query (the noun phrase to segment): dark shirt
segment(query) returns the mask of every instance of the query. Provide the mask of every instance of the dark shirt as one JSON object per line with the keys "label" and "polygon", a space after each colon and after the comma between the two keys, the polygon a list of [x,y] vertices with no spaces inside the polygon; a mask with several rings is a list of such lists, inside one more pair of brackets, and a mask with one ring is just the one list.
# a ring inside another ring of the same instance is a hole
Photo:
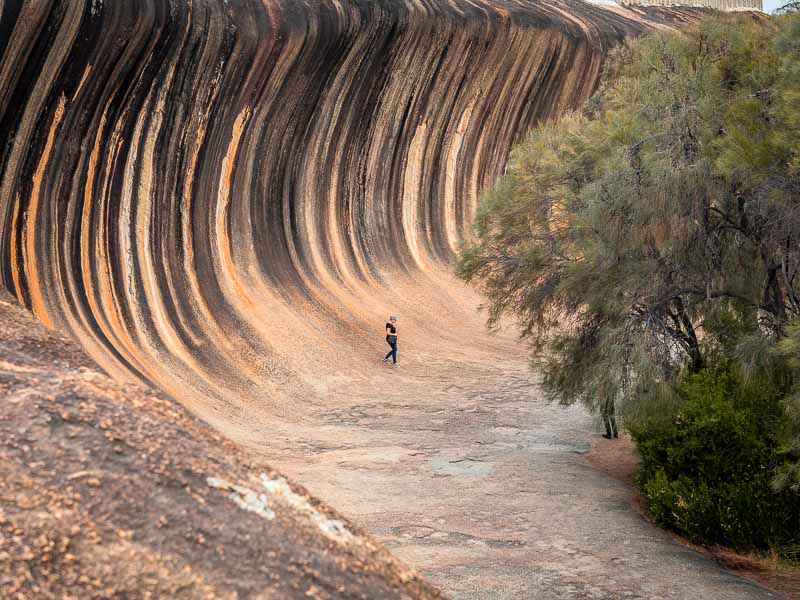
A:
{"label": "dark shirt", "polygon": [[391,334],[396,334],[397,331],[395,325],[387,321],[386,326],[390,333],[386,337],[387,342],[393,343],[397,341],[397,336]]}

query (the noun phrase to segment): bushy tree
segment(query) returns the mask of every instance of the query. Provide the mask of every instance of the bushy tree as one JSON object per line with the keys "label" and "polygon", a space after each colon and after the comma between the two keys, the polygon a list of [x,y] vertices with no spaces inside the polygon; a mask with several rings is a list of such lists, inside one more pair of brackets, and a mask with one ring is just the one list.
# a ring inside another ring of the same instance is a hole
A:
{"label": "bushy tree", "polygon": [[800,316],[800,16],[769,18],[739,15],[712,18],[685,32],[662,32],[621,47],[610,57],[603,84],[587,108],[536,128],[513,152],[506,173],[484,197],[478,210],[474,236],[466,242],[457,264],[459,276],[477,286],[486,297],[490,324],[497,325],[505,314],[516,315],[532,345],[532,356],[543,370],[545,391],[564,403],[579,401],[599,410],[615,404],[631,424],[673,417],[686,401],[679,384],[723,357],[739,366],[743,377],[769,377],[778,385],[791,385],[783,357],[771,349],[786,336],[787,324]]}
{"label": "bushy tree", "polygon": [[779,343],[777,347],[778,354],[785,358],[789,366],[795,373],[795,384],[791,394],[786,399],[785,415],[786,419],[783,443],[781,450],[783,459],[774,482],[776,490],[788,489],[800,496],[800,321],[796,321],[786,327],[785,336]]}
{"label": "bushy tree", "polygon": [[800,12],[800,1],[792,1],[784,4],[777,9],[776,8],[775,14],[789,14],[793,13]]}
{"label": "bushy tree", "polygon": [[782,390],[763,381],[748,384],[728,365],[720,364],[687,377],[681,387],[687,402],[672,422],[632,430],[642,458],[638,479],[653,517],[660,525],[679,531],[695,542],[721,544],[743,550],[770,549],[792,559],[800,542],[800,497],[787,485],[778,493],[771,484],[780,468],[781,423],[783,419]]}

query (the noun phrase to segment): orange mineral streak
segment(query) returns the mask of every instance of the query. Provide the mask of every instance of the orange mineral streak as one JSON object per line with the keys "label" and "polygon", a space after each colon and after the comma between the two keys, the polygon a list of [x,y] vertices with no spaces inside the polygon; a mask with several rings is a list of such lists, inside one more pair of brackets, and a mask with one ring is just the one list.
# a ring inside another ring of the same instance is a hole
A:
{"label": "orange mineral streak", "polygon": [[20,279],[20,273],[22,270],[19,260],[17,248],[18,236],[17,234],[20,203],[20,198],[17,192],[14,202],[10,236],[10,259],[12,267],[12,279],[14,288],[12,291],[20,303],[24,301]]}
{"label": "orange mineral streak", "polygon": [[255,301],[239,279],[233,257],[233,251],[228,233],[228,221],[230,205],[231,180],[241,139],[245,126],[251,115],[250,107],[244,107],[235,120],[226,153],[222,160],[216,210],[216,226],[215,230],[219,260],[221,269],[220,277],[227,289],[229,298],[233,303],[242,302],[247,310],[255,310]]}
{"label": "orange mineral streak", "polygon": [[[193,206],[193,196],[200,191],[195,189],[195,175],[198,171],[198,162],[209,124],[209,106],[216,101],[221,90],[216,77],[209,93],[209,102],[193,116],[190,140],[188,154],[187,175],[182,186],[181,203],[181,234],[184,241],[182,267],[191,292],[186,299],[188,307],[201,319],[204,324],[206,335],[215,340],[220,350],[227,354],[235,353],[235,349],[219,325],[207,302],[201,283],[197,277],[193,223],[191,218]],[[187,328],[196,343],[200,341],[193,333],[191,328]]]}
{"label": "orange mineral streak", "polygon": [[[207,327],[211,329],[210,334],[222,344],[224,350],[228,352],[233,350],[226,337],[218,326],[216,321],[204,299],[203,291],[196,275],[192,221],[185,217],[182,221],[182,233],[184,241],[184,256],[183,267],[192,292],[190,299],[191,304],[196,312],[202,316]],[[191,215],[194,174],[197,167],[198,157],[206,130],[208,116],[204,114],[197,126],[197,131],[191,153],[188,169],[188,176],[183,187],[182,199],[183,203],[183,214]]]}
{"label": "orange mineral streak", "polygon": [[154,247],[151,223],[155,220],[154,187],[156,169],[155,156],[156,141],[164,125],[164,116],[166,109],[167,93],[174,78],[175,68],[173,64],[167,75],[162,91],[155,100],[152,110],[144,113],[151,115],[148,129],[144,131],[144,118],[139,122],[135,136],[138,141],[143,135],[143,143],[136,149],[141,155],[132,159],[131,163],[138,163],[140,184],[134,193],[138,201],[131,216],[136,232],[137,243],[131,256],[139,267],[135,274],[141,283],[144,297],[137,302],[132,303],[137,321],[144,323],[153,320],[153,326],[139,326],[139,330],[145,332],[144,340],[153,354],[163,356],[150,371],[153,380],[170,380],[169,373],[198,373],[202,369],[194,356],[188,351],[166,309],[165,299],[157,281],[157,273],[165,260],[165,256],[154,256],[159,250]]}
{"label": "orange mineral streak", "polygon": [[[93,242],[97,268],[97,289],[95,294],[91,294],[94,306],[103,317],[97,321],[107,320],[109,329],[109,339],[128,362],[131,368],[137,371],[145,372],[137,350],[137,345],[128,333],[123,323],[118,301],[112,285],[112,267],[109,260],[108,248],[113,242],[106,226],[107,218],[107,210],[106,201],[97,202],[98,215],[95,220],[97,224],[96,232],[89,230],[85,231],[87,245]],[[119,121],[112,132],[108,143],[109,149],[102,178],[103,184],[101,189],[97,191],[95,197],[106,198],[109,193],[108,189],[111,179],[111,173],[123,142],[121,131],[124,122]],[[95,347],[90,349],[91,354],[104,368],[113,372],[116,377],[123,379],[130,379],[130,371],[121,369],[117,363],[110,361],[101,350]]]}
{"label": "orange mineral streak", "polygon": [[[146,326],[146,314],[152,314],[158,320],[158,302],[151,302],[145,284],[142,292],[137,284],[147,279],[148,271],[152,272],[152,265],[148,265],[141,255],[147,252],[148,238],[147,232],[148,221],[141,213],[146,212],[151,192],[152,178],[152,153],[148,150],[155,132],[145,132],[145,124],[153,107],[149,97],[146,105],[151,109],[141,112],[134,129],[133,138],[125,167],[125,176],[122,190],[120,215],[117,225],[120,231],[121,266],[125,302],[132,314],[131,328],[136,336],[139,346],[144,348],[149,355],[158,356],[157,333]],[[144,365],[144,374],[151,380],[158,380],[159,371],[162,366],[163,359]],[[157,130],[160,117],[156,110],[155,117]]]}
{"label": "orange mineral streak", "polygon": [[106,124],[106,113],[104,112],[100,119],[100,123],[88,163],[86,185],[84,189],[81,225],[81,274],[91,313],[99,325],[103,334],[108,338],[114,337],[112,328],[108,324],[105,313],[96,300],[94,292],[95,288],[92,278],[92,272],[91,257],[95,256],[90,233],[92,227],[91,212],[93,205],[93,197],[97,166],[101,149],[101,143]]}
{"label": "orange mineral streak", "polygon": [[445,222],[445,228],[449,248],[454,254],[458,251],[460,242],[460,234],[458,230],[457,219],[460,216],[457,211],[457,192],[456,187],[457,183],[453,175],[456,171],[459,160],[465,159],[462,155],[463,143],[477,98],[468,104],[459,121],[447,155],[447,171],[448,175],[445,184],[444,208]]}
{"label": "orange mineral streak", "polygon": [[[203,314],[207,324],[219,338],[225,341],[224,336],[220,335],[221,331],[218,327],[205,302],[199,282],[195,274],[195,267],[194,244],[191,219],[183,218],[181,229],[184,241],[184,260],[182,266],[187,280],[193,293],[190,297],[190,303],[194,310]],[[187,172],[187,177],[183,187],[181,212],[185,215],[191,215],[194,173],[196,171],[198,156],[206,130],[206,118],[205,114],[198,124],[194,142],[191,147],[190,156]],[[186,327],[195,342],[200,341],[191,333],[191,328]]]}
{"label": "orange mineral streak", "polygon": [[93,66],[89,63],[84,71],[82,78],[71,99],[73,103],[78,97],[82,89],[90,74]]}
{"label": "orange mineral streak", "polygon": [[23,259],[32,312],[48,327],[53,327],[53,323],[49,313],[43,290],[39,267],[43,265],[42,257],[38,255],[36,246],[37,236],[40,232],[37,226],[40,204],[46,201],[41,195],[44,172],[52,153],[55,136],[64,114],[67,98],[62,94],[57,105],[46,143],[33,176],[32,187],[25,232]]}

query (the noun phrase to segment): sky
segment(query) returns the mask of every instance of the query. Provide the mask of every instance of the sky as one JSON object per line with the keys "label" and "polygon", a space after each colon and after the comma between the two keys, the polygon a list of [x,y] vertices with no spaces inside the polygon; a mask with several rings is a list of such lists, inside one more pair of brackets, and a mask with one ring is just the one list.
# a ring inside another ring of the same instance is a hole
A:
{"label": "sky", "polygon": [[773,12],[777,8],[785,3],[785,0],[763,0],[763,8],[764,12],[769,13]]}
{"label": "sky", "polygon": [[[765,13],[771,13],[777,8],[788,2],[790,0],[762,0],[763,4],[763,9]],[[603,4],[604,3],[613,3],[613,0],[589,0],[589,1]]]}

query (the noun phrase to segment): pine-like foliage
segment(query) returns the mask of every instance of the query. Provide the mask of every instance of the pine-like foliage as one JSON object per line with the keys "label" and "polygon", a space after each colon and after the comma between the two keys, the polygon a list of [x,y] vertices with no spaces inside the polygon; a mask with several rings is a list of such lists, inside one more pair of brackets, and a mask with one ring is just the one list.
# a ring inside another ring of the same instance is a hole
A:
{"label": "pine-like foliage", "polygon": [[516,316],[543,372],[545,390],[564,403],[579,401],[596,410],[613,405],[633,424],[673,416],[682,402],[680,382],[723,357],[740,365],[744,380],[756,377],[785,377],[784,360],[772,349],[786,334],[787,326],[800,312],[800,16],[770,18],[741,15],[715,17],[688,31],[657,33],[620,48],[610,57],[603,85],[585,110],[539,126],[513,151],[506,175],[481,199],[473,237],[466,242],[457,265],[459,276],[477,286],[486,297],[490,324],[496,325],[505,314]]}

